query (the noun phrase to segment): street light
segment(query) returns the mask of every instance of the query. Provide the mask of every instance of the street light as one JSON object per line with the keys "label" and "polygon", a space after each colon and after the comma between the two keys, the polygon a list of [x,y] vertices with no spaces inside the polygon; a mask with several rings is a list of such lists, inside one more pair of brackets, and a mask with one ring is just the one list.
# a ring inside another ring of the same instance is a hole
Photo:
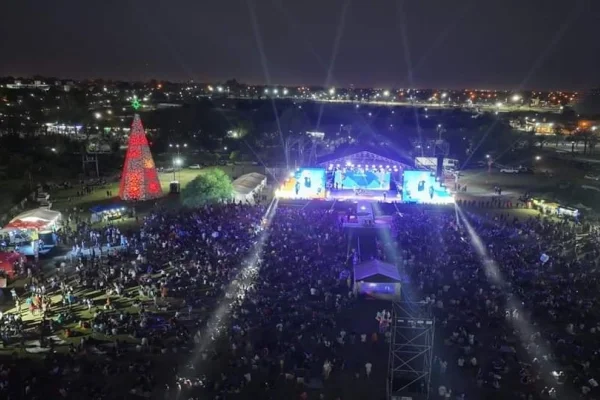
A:
{"label": "street light", "polygon": [[521,96],[520,96],[516,94],[512,96],[512,101],[515,102],[519,102],[517,101],[521,100]]}
{"label": "street light", "polygon": [[176,167],[181,167],[181,166],[183,162],[181,158],[178,157],[173,159],[173,181],[177,181],[176,176]]}
{"label": "street light", "polygon": [[329,95],[331,95],[335,94],[335,88],[330,88],[329,91]]}
{"label": "street light", "polygon": [[57,151],[56,148],[52,147],[54,148],[51,148],[52,153],[53,152],[56,152]]}
{"label": "street light", "polygon": [[187,147],[187,143],[185,143],[181,145],[179,144],[169,144],[170,149],[171,148],[176,148],[177,150],[177,157],[173,157],[172,159],[173,169],[173,179],[176,180],[175,174],[176,166],[181,166],[183,162],[183,161],[180,156],[180,149],[181,147],[185,148]]}
{"label": "street light", "polygon": [[541,160],[541,155],[540,157],[539,155],[535,157],[536,162],[537,161]]}
{"label": "street light", "polygon": [[224,148],[224,151],[228,151],[226,150],[228,149],[226,145]]}
{"label": "street light", "polygon": [[100,119],[102,118],[102,114],[100,112],[96,112],[94,115],[94,116],[96,119]]}

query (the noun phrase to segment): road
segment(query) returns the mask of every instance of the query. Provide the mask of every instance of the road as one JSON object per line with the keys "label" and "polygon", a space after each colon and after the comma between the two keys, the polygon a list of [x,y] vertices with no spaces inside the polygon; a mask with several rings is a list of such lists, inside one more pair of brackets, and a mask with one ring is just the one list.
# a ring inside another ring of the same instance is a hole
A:
{"label": "road", "polygon": [[[369,106],[385,106],[408,107],[422,107],[444,109],[463,108],[467,108],[467,105],[460,105],[433,103],[419,103],[407,102],[385,101],[363,101],[351,100],[323,99],[318,98],[316,99],[307,99],[304,101],[330,103],[341,103],[362,105]],[[471,108],[475,111],[476,107],[483,111],[495,111],[502,113],[519,111],[528,112],[551,113],[560,113],[561,111],[560,107],[544,107],[516,106],[507,104],[500,107],[493,105],[480,105],[478,104]]]}

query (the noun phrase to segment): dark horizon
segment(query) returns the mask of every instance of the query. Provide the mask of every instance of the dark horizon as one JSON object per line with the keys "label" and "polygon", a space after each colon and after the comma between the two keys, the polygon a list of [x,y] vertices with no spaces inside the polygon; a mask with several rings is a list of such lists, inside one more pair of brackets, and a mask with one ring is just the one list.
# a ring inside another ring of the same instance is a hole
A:
{"label": "dark horizon", "polygon": [[[258,82],[256,83],[243,81],[235,77],[212,81],[189,81],[182,80],[178,81],[174,80],[161,79],[157,77],[153,77],[145,80],[135,79],[131,80],[115,78],[95,77],[74,78],[70,77],[50,76],[45,76],[41,74],[34,74],[26,76],[18,76],[12,75],[4,76],[0,76],[0,79],[12,78],[16,80],[33,80],[39,77],[47,84],[53,84],[48,79],[54,79],[62,81],[67,81],[82,82],[86,81],[93,82],[97,81],[114,82],[112,83],[122,82],[132,84],[145,84],[153,80],[159,83],[182,84],[190,83],[197,84],[224,84],[230,80],[235,80],[240,84],[247,84],[251,86],[258,86],[284,88],[289,88],[306,87],[327,89],[327,87],[316,84],[291,84],[271,83],[270,85]],[[579,89],[550,88],[534,87],[517,89],[508,87],[502,88],[472,87],[458,87],[454,88],[448,87],[390,87],[386,86],[376,87],[358,86],[354,85],[353,89],[358,90],[380,90],[384,89],[391,90],[435,90],[439,91],[450,90],[467,90],[482,91],[491,90],[513,92],[524,92],[539,91],[544,92],[553,91],[576,92],[584,92],[588,90],[597,89],[600,85],[598,87],[592,86]],[[352,84],[345,86],[331,86],[337,89],[350,89]]]}
{"label": "dark horizon", "polygon": [[309,0],[302,2],[235,0],[207,4],[185,1],[169,6],[155,0],[140,3],[133,1],[91,4],[69,0],[58,3],[24,0],[5,6],[0,16],[1,51],[5,56],[0,68],[0,76],[26,77],[36,75],[78,80],[99,79],[143,82],[153,79],[161,81],[212,83],[234,78],[243,83],[272,86],[307,86],[373,88],[423,88],[513,90],[583,90],[600,86],[597,70],[600,66],[600,42],[596,41],[594,28],[600,15],[600,5],[587,0],[568,2],[533,0],[526,2],[511,0],[490,4],[469,0],[454,4],[439,0],[417,2],[387,2],[382,6],[348,0],[332,0],[325,3]]}

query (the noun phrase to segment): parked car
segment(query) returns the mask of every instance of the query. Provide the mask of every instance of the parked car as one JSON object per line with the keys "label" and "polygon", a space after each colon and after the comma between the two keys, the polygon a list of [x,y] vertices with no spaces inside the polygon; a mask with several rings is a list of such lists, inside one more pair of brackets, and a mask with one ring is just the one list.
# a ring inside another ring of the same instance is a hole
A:
{"label": "parked car", "polygon": [[507,167],[500,169],[501,174],[502,173],[517,174],[521,171],[519,169],[510,167]]}
{"label": "parked car", "polygon": [[600,175],[587,174],[583,177],[586,179],[590,180],[599,181],[600,179]]}
{"label": "parked car", "polygon": [[42,201],[38,201],[40,208],[44,208],[51,209],[52,205],[52,203],[47,200],[40,200]]}
{"label": "parked car", "polygon": [[535,173],[534,172],[534,169],[530,167],[520,167],[519,170],[520,173],[531,174]]}
{"label": "parked car", "polygon": [[200,164],[191,164],[193,165],[189,165],[188,168],[191,169],[200,169],[202,168]]}
{"label": "parked car", "polygon": [[48,193],[44,192],[40,192],[37,194],[36,201],[40,202],[43,201],[48,201],[50,197],[50,196]]}

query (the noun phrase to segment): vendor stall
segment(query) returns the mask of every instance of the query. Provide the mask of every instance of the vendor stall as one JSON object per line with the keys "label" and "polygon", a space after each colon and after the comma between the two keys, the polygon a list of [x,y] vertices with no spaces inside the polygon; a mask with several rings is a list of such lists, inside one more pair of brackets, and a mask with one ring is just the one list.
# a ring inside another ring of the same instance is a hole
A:
{"label": "vendor stall", "polygon": [[2,238],[2,244],[5,249],[11,249],[17,251],[22,254],[33,256],[50,252],[56,243],[56,231],[60,227],[62,216],[61,212],[43,208],[25,211],[14,218],[0,231]]}
{"label": "vendor stall", "polygon": [[108,205],[100,205],[90,208],[91,216],[90,223],[102,222],[106,222],[111,221],[118,220],[125,217],[127,209],[123,205],[119,204],[112,204]]}

